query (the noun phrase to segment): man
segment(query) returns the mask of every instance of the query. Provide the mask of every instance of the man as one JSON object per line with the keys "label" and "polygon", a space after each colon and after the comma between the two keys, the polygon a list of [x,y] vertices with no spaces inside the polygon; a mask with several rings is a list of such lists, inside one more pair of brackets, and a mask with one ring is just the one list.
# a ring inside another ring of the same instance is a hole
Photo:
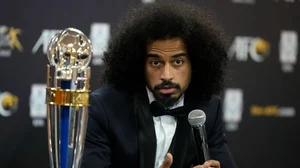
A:
{"label": "man", "polygon": [[[93,92],[90,97],[89,117],[84,154],[82,164],[82,168],[121,167],[137,167],[146,168],[171,167],[184,168],[191,167],[206,168],[210,167],[235,168],[234,163],[226,142],[226,137],[223,132],[223,127],[220,100],[218,96],[223,87],[225,69],[228,59],[225,44],[225,37],[208,14],[194,6],[178,2],[157,2],[143,5],[131,10],[123,17],[122,21],[110,42],[107,50],[104,55],[104,60],[106,69],[104,75],[105,86]],[[206,130],[211,159],[203,163],[198,163],[195,144],[187,116],[193,109],[202,109],[206,114]]]}

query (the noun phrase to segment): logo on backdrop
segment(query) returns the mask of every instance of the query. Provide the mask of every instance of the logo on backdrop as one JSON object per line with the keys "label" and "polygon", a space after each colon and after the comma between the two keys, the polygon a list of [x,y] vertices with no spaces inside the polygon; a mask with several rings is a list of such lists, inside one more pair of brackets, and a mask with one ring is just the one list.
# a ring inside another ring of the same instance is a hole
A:
{"label": "logo on backdrop", "polygon": [[254,61],[259,63],[264,61],[269,55],[271,46],[269,42],[259,37],[252,37],[240,36],[236,36],[234,40],[231,46],[230,46],[228,54],[230,58],[231,58],[235,57],[237,61],[242,61],[240,62],[248,61],[249,57]]}
{"label": "logo on backdrop", "polygon": [[234,3],[241,4],[255,4],[256,2],[256,0],[230,0]]}
{"label": "logo on backdrop", "polygon": [[263,106],[259,105],[252,105],[250,108],[250,112],[252,116],[259,117],[279,117],[290,118],[295,116],[296,115],[296,111],[294,107],[287,107],[283,106],[281,107],[278,105],[267,105]]}
{"label": "logo on backdrop", "polygon": [[23,50],[22,44],[20,42],[18,38],[18,36],[22,33],[21,29],[12,27],[9,27],[5,25],[0,25],[0,57],[10,57],[12,53],[13,50],[17,50],[20,52],[24,51]]}
{"label": "logo on backdrop", "polygon": [[282,71],[285,72],[293,72],[294,68],[295,65],[297,61],[298,49],[298,36],[297,32],[293,31],[285,30],[280,32],[282,33],[281,34],[279,44],[279,59],[282,65]]}
{"label": "logo on backdrop", "polygon": [[93,48],[93,55],[92,64],[95,65],[102,65],[103,63],[103,59],[102,61],[103,56],[103,52],[107,49],[108,42],[110,38],[110,24],[106,23],[93,23],[91,26],[90,34],[90,38]]}
{"label": "logo on backdrop", "polygon": [[142,0],[142,3],[150,3],[155,2],[155,0]]}
{"label": "logo on backdrop", "polygon": [[234,131],[238,130],[239,124],[242,120],[243,106],[243,90],[242,90],[238,88],[229,88],[225,90],[225,93],[223,105],[223,119],[225,123],[225,127],[227,131]]}
{"label": "logo on backdrop", "polygon": [[[111,30],[110,24],[106,23],[94,23],[91,25],[90,32],[90,38],[93,48],[93,55],[92,64],[96,66],[98,65],[102,65],[103,63],[103,53],[106,49],[111,35],[110,32],[110,28]],[[47,54],[47,49],[49,42],[54,35],[63,30],[60,30],[46,29],[42,31],[41,35],[36,43],[32,49],[32,53],[34,54],[42,47],[43,54]]]}
{"label": "logo on backdrop", "polygon": [[32,84],[31,89],[31,91],[29,99],[30,116],[32,119],[32,123],[34,127],[44,127],[45,125],[45,120],[43,120],[47,117],[47,113],[46,109],[47,107],[45,103],[46,91],[46,84]]}
{"label": "logo on backdrop", "polygon": [[15,95],[7,91],[3,91],[5,92],[0,92],[0,115],[6,117],[8,117],[12,115],[16,112],[18,108],[19,98]]}
{"label": "logo on backdrop", "polygon": [[42,50],[43,50],[43,54],[46,54],[47,52],[47,48],[49,43],[51,39],[55,34],[60,32],[61,31],[63,30],[56,30],[46,29],[42,31],[41,35],[36,43],[32,49],[32,53],[36,53],[41,46],[43,47]]}
{"label": "logo on backdrop", "polygon": [[300,2],[300,0],[274,0],[277,2],[291,3],[295,3]]}

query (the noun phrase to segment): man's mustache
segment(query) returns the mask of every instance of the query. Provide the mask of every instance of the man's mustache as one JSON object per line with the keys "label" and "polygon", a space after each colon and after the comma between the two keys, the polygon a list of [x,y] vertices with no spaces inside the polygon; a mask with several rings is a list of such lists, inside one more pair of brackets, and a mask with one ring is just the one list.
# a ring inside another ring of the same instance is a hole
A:
{"label": "man's mustache", "polygon": [[155,90],[157,90],[167,88],[173,88],[180,89],[180,85],[172,82],[170,81],[163,81],[162,83],[155,86],[154,89]]}

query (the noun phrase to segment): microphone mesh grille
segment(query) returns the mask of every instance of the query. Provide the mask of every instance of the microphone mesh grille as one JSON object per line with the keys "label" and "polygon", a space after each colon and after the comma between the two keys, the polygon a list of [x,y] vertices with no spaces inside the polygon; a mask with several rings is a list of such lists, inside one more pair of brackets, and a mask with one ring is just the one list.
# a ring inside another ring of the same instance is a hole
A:
{"label": "microphone mesh grille", "polygon": [[204,124],[206,120],[206,116],[205,114],[202,110],[198,109],[194,110],[193,110],[189,113],[188,118],[189,123],[193,126],[202,125]]}

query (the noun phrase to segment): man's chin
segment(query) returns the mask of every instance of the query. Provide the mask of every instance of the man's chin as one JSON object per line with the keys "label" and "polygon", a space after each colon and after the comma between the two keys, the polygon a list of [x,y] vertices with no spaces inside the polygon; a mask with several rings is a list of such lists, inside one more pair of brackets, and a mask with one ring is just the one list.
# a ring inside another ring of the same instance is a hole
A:
{"label": "man's chin", "polygon": [[179,97],[172,95],[164,95],[160,94],[156,96],[155,95],[156,101],[157,101],[164,105],[166,108],[171,107],[176,103],[178,102],[179,98]]}

